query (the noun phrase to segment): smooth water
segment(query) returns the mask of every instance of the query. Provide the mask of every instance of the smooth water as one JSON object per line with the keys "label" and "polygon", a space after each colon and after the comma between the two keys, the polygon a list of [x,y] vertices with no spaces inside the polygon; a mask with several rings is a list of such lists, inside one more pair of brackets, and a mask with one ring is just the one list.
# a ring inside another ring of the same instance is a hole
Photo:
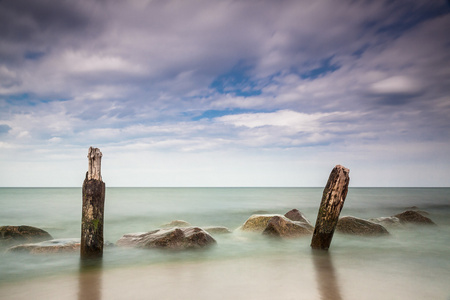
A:
{"label": "smooth water", "polygon": [[[320,285],[322,274],[327,278],[336,278],[336,289],[348,299],[357,298],[375,299],[376,297],[363,297],[352,289],[355,282],[360,287],[359,291],[370,291],[374,296],[380,288],[373,288],[374,281],[386,282],[387,292],[393,296],[386,299],[405,299],[413,295],[418,299],[449,299],[450,288],[447,282],[450,275],[450,188],[350,188],[341,216],[350,215],[362,218],[369,218],[395,215],[414,205],[427,212],[438,227],[425,227],[409,226],[389,229],[391,236],[379,238],[366,238],[335,234],[329,253],[325,258],[311,254],[309,237],[291,240],[280,241],[266,238],[259,234],[243,233],[236,229],[249,217],[256,212],[284,214],[294,208],[300,209],[314,224],[322,194],[323,188],[106,188],[104,239],[114,243],[125,233],[149,231],[173,220],[184,220],[196,226],[225,226],[234,232],[230,234],[214,235],[218,245],[205,250],[176,252],[156,250],[125,249],[117,247],[105,248],[102,266],[103,273],[111,274],[143,266],[163,267],[166,272],[172,265],[182,269],[186,264],[211,262],[225,271],[235,264],[244,265],[258,273],[285,270],[295,277],[296,272],[312,272],[311,276],[303,274],[305,281],[314,280],[322,298],[331,285]],[[81,188],[0,188],[0,225],[29,225],[45,229],[55,238],[71,238],[80,236],[81,204]],[[76,275],[79,271],[79,256],[75,254],[47,255],[34,255],[6,253],[0,248],[0,299],[3,287],[37,278]],[[211,277],[227,278],[227,274],[210,267]],[[244,276],[241,271],[230,270],[228,276]],[[229,285],[238,284],[228,277]]]}

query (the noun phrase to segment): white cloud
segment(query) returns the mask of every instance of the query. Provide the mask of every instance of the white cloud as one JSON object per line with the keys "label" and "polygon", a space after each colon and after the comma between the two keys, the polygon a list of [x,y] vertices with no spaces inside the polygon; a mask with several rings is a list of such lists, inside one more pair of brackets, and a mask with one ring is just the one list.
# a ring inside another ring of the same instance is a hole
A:
{"label": "white cloud", "polygon": [[374,93],[379,94],[414,94],[421,91],[421,85],[415,80],[406,76],[394,76],[374,83],[370,86],[370,90]]}
{"label": "white cloud", "polygon": [[[82,73],[87,72],[112,72],[135,73],[143,73],[143,68],[138,65],[128,62],[124,59],[122,57],[109,55],[101,55],[89,53],[76,52],[72,51],[66,51],[61,58],[62,67],[69,72],[78,72]],[[61,62],[57,62],[58,64]]]}
{"label": "white cloud", "polygon": [[251,128],[267,126],[276,126],[289,127],[294,129],[297,131],[305,131],[309,132],[313,131],[317,128],[318,120],[330,114],[315,113],[317,114],[306,114],[288,110],[282,110],[271,113],[257,113],[245,114],[231,115],[215,118],[216,121],[234,125],[235,126],[243,126]]}

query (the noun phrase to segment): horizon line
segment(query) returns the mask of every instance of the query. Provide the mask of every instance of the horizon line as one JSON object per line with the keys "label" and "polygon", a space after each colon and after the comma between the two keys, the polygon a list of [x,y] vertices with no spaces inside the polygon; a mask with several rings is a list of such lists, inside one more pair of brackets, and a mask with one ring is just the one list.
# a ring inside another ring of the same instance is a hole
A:
{"label": "horizon line", "polygon": [[[110,186],[105,188],[324,188],[324,186]],[[349,186],[349,188],[450,188],[450,186]],[[0,186],[0,188],[18,188],[16,189],[25,188],[23,189],[40,188],[82,188],[82,186]]]}

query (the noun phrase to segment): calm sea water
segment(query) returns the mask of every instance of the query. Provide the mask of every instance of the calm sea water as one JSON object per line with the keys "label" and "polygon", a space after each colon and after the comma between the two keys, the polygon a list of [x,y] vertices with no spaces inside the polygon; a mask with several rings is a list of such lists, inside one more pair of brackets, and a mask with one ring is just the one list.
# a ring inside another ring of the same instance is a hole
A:
{"label": "calm sea water", "polygon": [[[427,212],[438,227],[421,227],[411,226],[389,229],[391,236],[380,238],[364,238],[335,234],[326,263],[330,270],[331,257],[333,274],[338,280],[337,286],[350,298],[360,296],[351,292],[356,279],[362,287],[374,280],[391,282],[402,279],[396,286],[401,290],[389,291],[393,296],[385,299],[403,299],[401,291],[412,288],[417,299],[450,299],[450,289],[448,282],[450,275],[450,188],[350,188],[341,216],[348,215],[367,218],[395,215],[414,205]],[[257,211],[283,214],[294,208],[300,209],[314,224],[322,194],[323,188],[106,188],[104,240],[115,242],[125,233],[149,231],[173,220],[184,220],[196,226],[225,226],[232,230],[237,229],[250,216]],[[125,249],[114,247],[104,249],[103,270],[109,272],[140,266],[182,265],[187,263],[204,262],[232,263],[248,260],[261,267],[266,261],[276,259],[292,261],[284,265],[302,264],[319,274],[323,261],[312,260],[309,238],[281,241],[275,241],[259,235],[235,231],[231,234],[214,236],[218,243],[215,247],[202,251],[171,252],[152,250]],[[81,188],[0,188],[0,225],[31,225],[48,231],[54,238],[71,238],[80,236],[81,204]],[[39,277],[65,276],[79,272],[79,256],[74,254],[52,255],[30,255],[5,252],[0,248],[0,296],[2,288],[14,283],[27,281]],[[353,276],[355,280],[345,281]],[[363,273],[367,280],[362,279]]]}

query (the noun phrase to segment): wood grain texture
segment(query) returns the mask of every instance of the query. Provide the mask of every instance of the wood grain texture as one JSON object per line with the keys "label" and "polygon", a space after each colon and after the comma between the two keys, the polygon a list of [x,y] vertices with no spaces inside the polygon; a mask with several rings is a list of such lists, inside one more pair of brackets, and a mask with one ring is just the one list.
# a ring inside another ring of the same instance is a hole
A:
{"label": "wood grain texture", "polygon": [[349,169],[337,164],[333,169],[330,174],[327,184],[324,190],[320,206],[311,243],[311,247],[314,249],[320,249],[327,250],[330,246],[333,235],[348,191],[349,177]]}

